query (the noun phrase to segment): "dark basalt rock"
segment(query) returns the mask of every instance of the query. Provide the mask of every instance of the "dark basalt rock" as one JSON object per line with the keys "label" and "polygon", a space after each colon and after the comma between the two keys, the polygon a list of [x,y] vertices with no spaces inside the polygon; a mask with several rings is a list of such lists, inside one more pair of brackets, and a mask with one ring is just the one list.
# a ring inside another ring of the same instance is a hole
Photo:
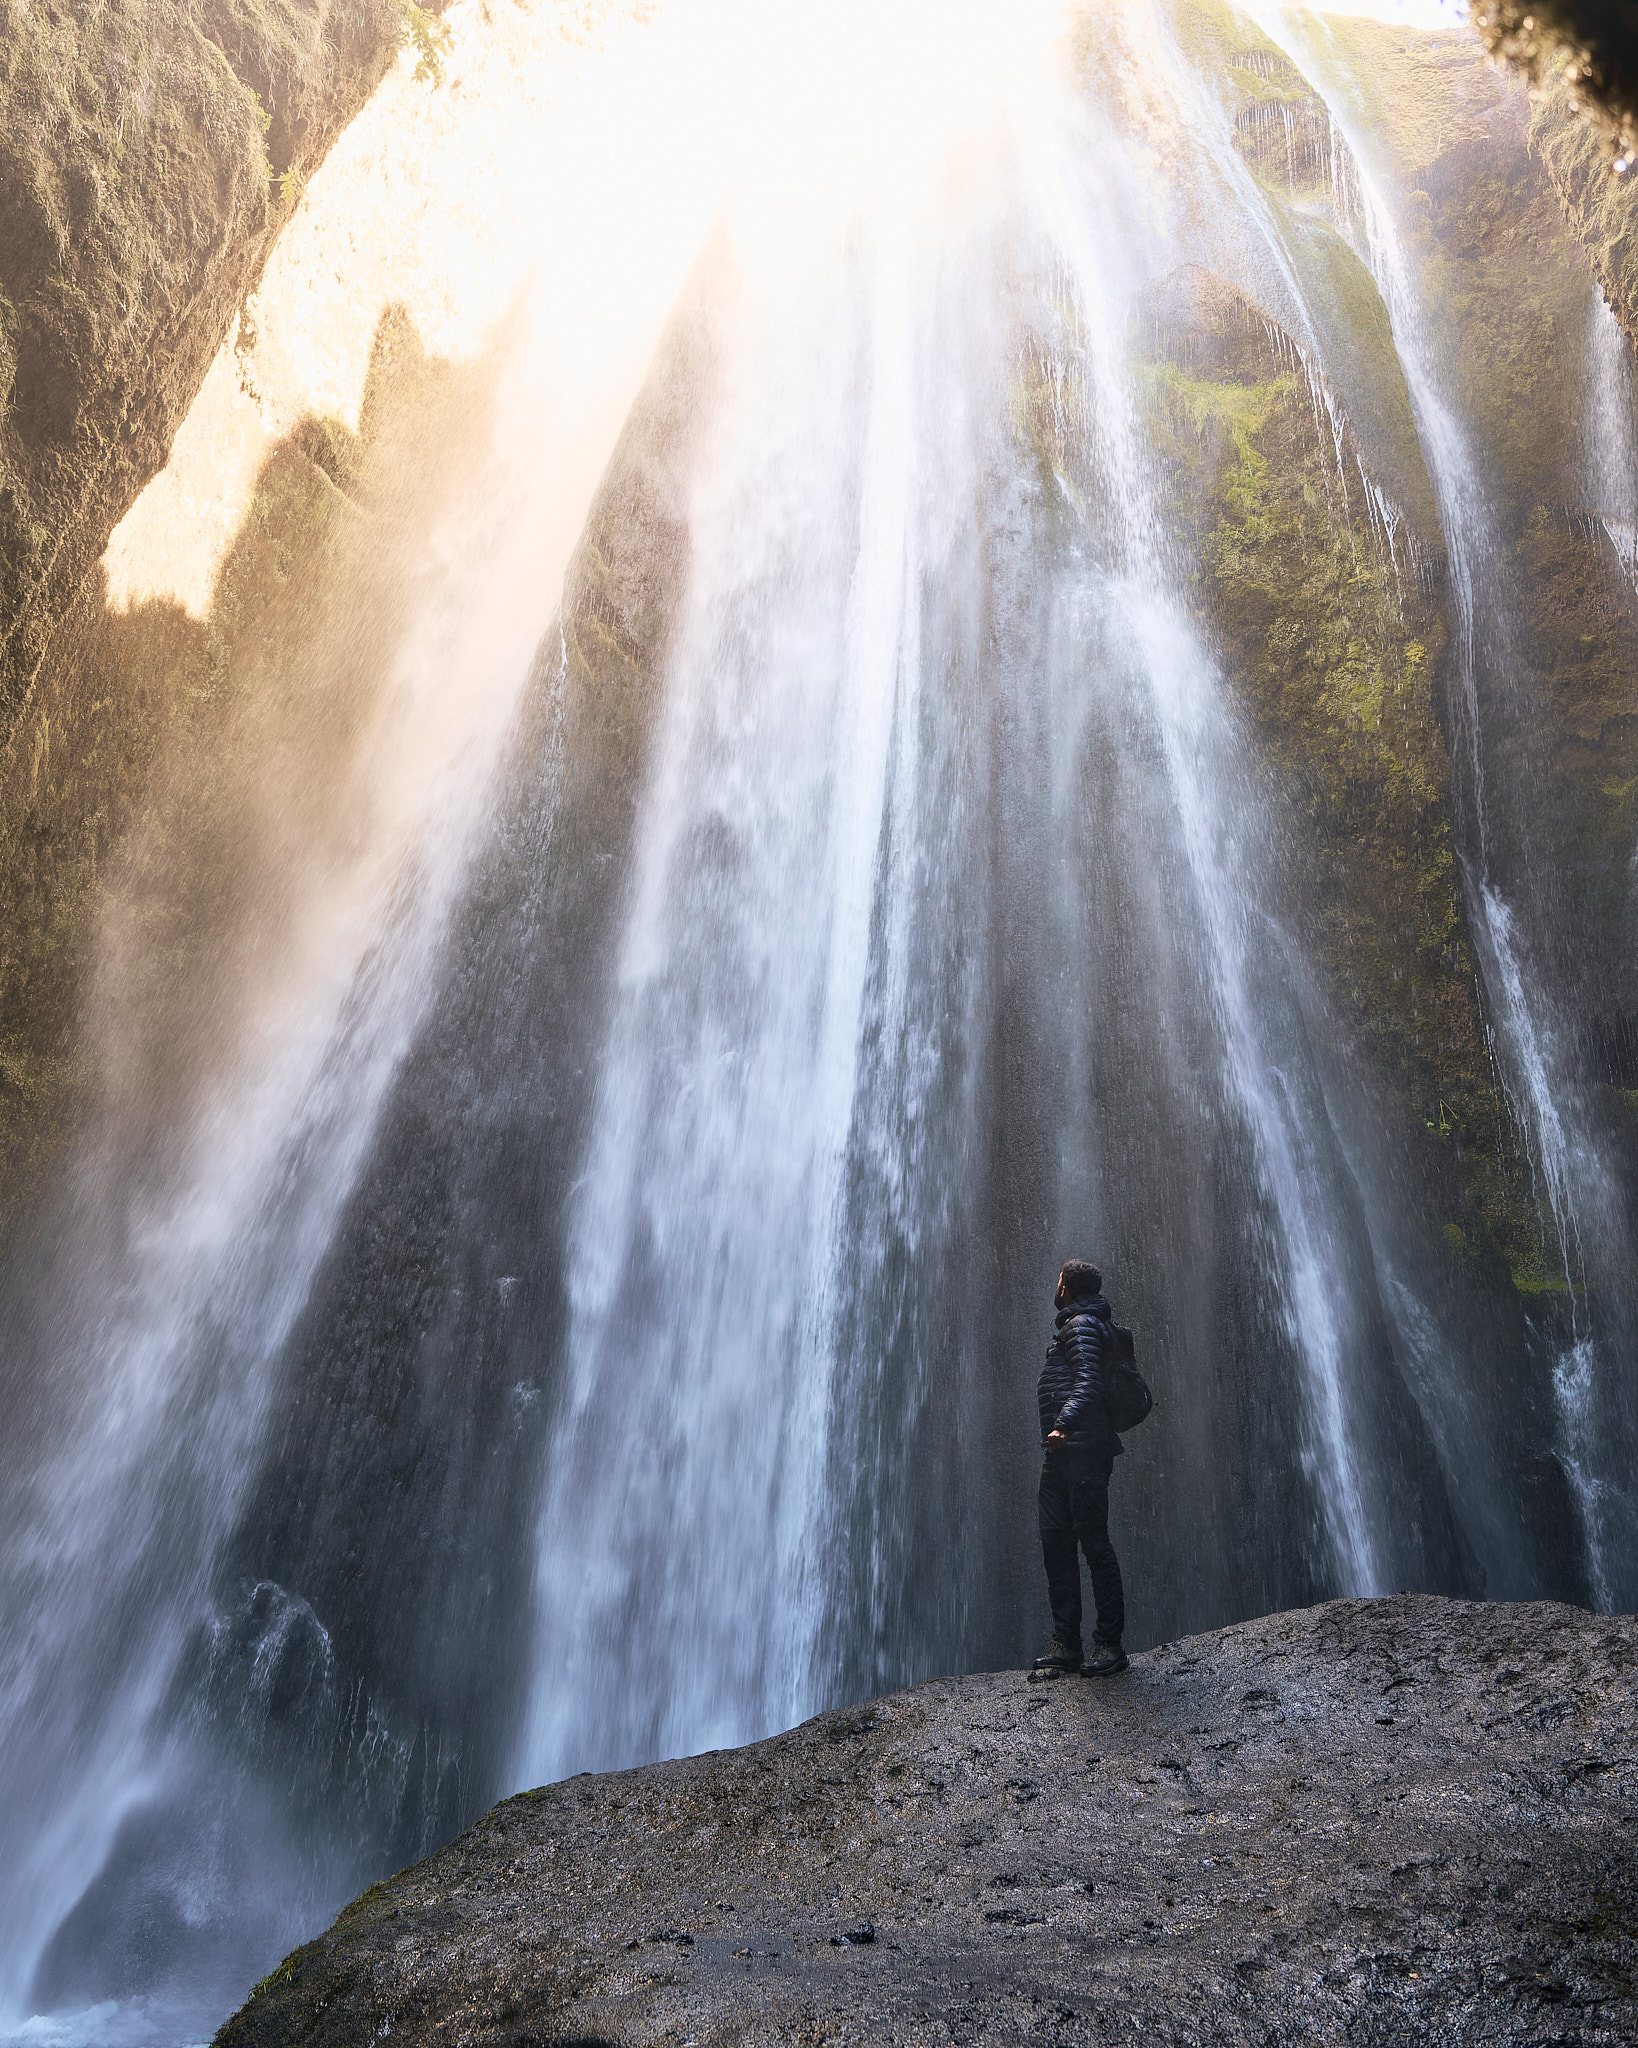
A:
{"label": "dark basalt rock", "polygon": [[289,2048],[388,2036],[400,2043],[1025,2041],[1289,2042],[1610,2043],[1638,2038],[1638,1623],[1555,1605],[1489,1606],[1420,1597],[1334,1602],[1146,1652],[1122,1679],[1029,1685],[1020,1672],[941,1680],[740,1750],[559,1784],[509,1800],[447,1849],[370,1892],[272,1974],[218,2036],[218,2048]]}

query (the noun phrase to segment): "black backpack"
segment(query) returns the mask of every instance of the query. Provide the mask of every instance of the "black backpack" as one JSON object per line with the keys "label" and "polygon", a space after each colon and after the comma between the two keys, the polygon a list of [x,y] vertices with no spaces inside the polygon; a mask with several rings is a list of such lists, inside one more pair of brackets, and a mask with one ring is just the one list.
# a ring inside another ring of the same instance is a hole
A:
{"label": "black backpack", "polygon": [[1111,1324],[1105,1352],[1105,1379],[1110,1424],[1118,1434],[1142,1424],[1154,1406],[1151,1391],[1136,1367],[1134,1334],[1123,1326]]}

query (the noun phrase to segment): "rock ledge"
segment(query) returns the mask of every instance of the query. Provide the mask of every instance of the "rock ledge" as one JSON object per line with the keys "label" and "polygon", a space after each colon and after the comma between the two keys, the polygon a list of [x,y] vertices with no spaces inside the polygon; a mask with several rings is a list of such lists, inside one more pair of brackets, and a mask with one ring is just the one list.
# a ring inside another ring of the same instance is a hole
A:
{"label": "rock ledge", "polygon": [[[218,2036],[219,2048],[345,2043],[380,2037],[416,2044],[1058,2042],[1135,2038],[1168,2043],[1629,2043],[1638,2038],[1638,1623],[1553,1605],[1491,1606],[1420,1597],[1338,1602],[1222,1630],[1140,1655],[1125,1678],[1031,1686],[1016,1672],[936,1681],[744,1749],[559,1784],[509,1800],[445,1850],[369,1892],[269,1978]],[[870,1922],[873,1942],[836,1945]]]}

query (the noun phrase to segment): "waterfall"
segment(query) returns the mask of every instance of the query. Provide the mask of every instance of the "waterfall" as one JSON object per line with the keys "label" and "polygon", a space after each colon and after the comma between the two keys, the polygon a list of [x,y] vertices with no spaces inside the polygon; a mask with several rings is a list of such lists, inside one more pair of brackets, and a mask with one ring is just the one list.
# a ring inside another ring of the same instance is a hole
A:
{"label": "waterfall", "polygon": [[1583,433],[1588,508],[1601,522],[1628,575],[1638,579],[1638,421],[1635,417],[1632,351],[1601,292],[1593,296],[1589,309],[1584,380],[1586,392]]}
{"label": "waterfall", "polygon": [[918,292],[938,263],[878,221],[869,240],[786,293],[723,345],[728,414],[687,511],[692,557],[656,731],[594,1114],[569,1228],[567,1362],[543,1493],[537,1692],[526,1777],[738,1739],[790,1724],[825,1693],[833,1413],[853,1408],[838,1349],[862,1247],[852,1241],[845,1180],[854,1143],[881,1148],[886,1204],[870,1221],[873,1241],[904,1231],[906,1258],[934,1255],[907,1201],[921,1194],[917,1139],[935,1066],[919,1045],[893,1074],[907,1032],[909,921],[928,779],[945,767],[921,702],[923,585],[959,574],[946,507],[971,502],[977,482],[961,419],[962,394],[918,366],[945,361],[949,345]]}
{"label": "waterfall", "polygon": [[[1554,795],[1512,774],[1497,797],[1498,735],[1526,724],[1533,713],[1519,645],[1524,625],[1502,538],[1494,492],[1467,421],[1450,348],[1430,331],[1425,292],[1392,205],[1389,172],[1376,166],[1365,92],[1325,31],[1305,16],[1257,8],[1257,20],[1306,72],[1349,150],[1362,203],[1352,224],[1388,311],[1438,502],[1448,561],[1457,653],[1450,699],[1470,914],[1504,1078],[1545,1199],[1570,1312],[1552,1377],[1559,1413],[1559,1455],[1580,1503],[1593,1595],[1605,1607],[1630,1601],[1632,1404],[1624,1369],[1631,1333],[1626,1281],[1632,1235],[1599,1119],[1569,1069],[1568,1044],[1578,1023],[1552,985],[1563,954],[1562,910],[1540,898],[1531,838]],[[1631,445],[1630,409],[1609,389],[1619,361],[1595,322],[1592,346],[1604,380],[1596,385],[1591,431],[1601,452],[1599,485]],[[1504,867],[1495,850],[1497,803],[1505,805],[1514,851]],[[1517,895],[1528,891],[1538,898],[1527,930]]]}
{"label": "waterfall", "polygon": [[[190,2039],[353,1891],[525,1783],[741,1741],[932,1673],[1022,1661],[1044,1619],[1032,1530],[1033,1384],[1058,1262],[1098,1256],[1161,1403],[1114,1485],[1117,1541],[1132,1558],[1134,1643],[1324,1596],[1428,1588],[1630,1598],[1620,1177],[1570,1067],[1576,1020],[1547,993],[1541,904],[1519,852],[1540,796],[1492,732],[1514,649],[1494,492],[1371,138],[1310,39],[1271,14],[1260,79],[1288,52],[1327,110],[1259,109],[1246,142],[1329,195],[1322,224],[1253,175],[1186,10],[1130,0],[1065,27],[1047,7],[860,5],[795,17],[681,2],[624,25],[518,171],[543,195],[521,294],[496,338],[334,809],[314,844],[274,843],[266,933],[220,969],[214,1062],[156,1110],[120,1096],[121,1017],[143,931],[113,900],[92,1050],[113,1078],[55,1198],[55,1257],[8,1281],[20,1334],[5,1385],[19,1424],[2,1473],[0,2023],[36,2040]],[[1301,910],[1313,841],[1199,596],[1208,563],[1155,411],[1162,369],[1189,390],[1187,295],[1203,277],[1300,398],[1359,577],[1444,607],[1453,804],[1485,1011],[1561,1262],[1525,1335],[1516,1302],[1450,1286],[1442,1197],[1404,1164],[1423,1125],[1367,1072]],[[1446,562],[1438,573],[1352,417],[1364,323],[1382,315],[1434,494]],[[1525,1507],[1493,1358],[1553,1410],[1582,1550]],[[1344,258],[1375,283],[1363,314],[1324,285]],[[1618,548],[1630,512],[1603,476],[1588,491]],[[1593,328],[1600,404],[1621,361]]]}
{"label": "waterfall", "polygon": [[[1340,1587],[1362,1594],[1382,1589],[1382,1566],[1359,1471],[1362,1432],[1348,1412],[1349,1311],[1336,1244],[1345,1222],[1314,1197],[1329,1181],[1313,1137],[1329,1120],[1288,995],[1255,962],[1265,947],[1288,956],[1290,943],[1257,891],[1268,853],[1259,843],[1247,763],[1214,666],[1187,619],[1180,585],[1187,568],[1166,545],[1155,503],[1158,481],[1143,446],[1123,340],[1110,315],[1129,302],[1146,269],[1122,233],[1121,180],[1077,192],[1065,189],[1061,150],[1044,173],[1049,231],[1070,278],[1089,364],[1087,422],[1097,443],[1105,494],[1106,606],[1114,613],[1112,637],[1129,641],[1142,703],[1138,715],[1157,740],[1203,941],[1203,970],[1221,1022],[1225,1079],[1257,1147],[1259,1179],[1274,1212],[1289,1336],[1305,1368],[1309,1406],[1306,1461],[1315,1478]],[[1102,134],[1083,154],[1092,163],[1115,161],[1116,138]]]}
{"label": "waterfall", "polygon": [[[71,1250],[31,1304],[32,1342],[12,1355],[18,1408],[31,1416],[30,1465],[7,1472],[0,1714],[11,1756],[0,1883],[0,2014],[28,2011],[32,1983],[54,1989],[50,1939],[100,1866],[133,1859],[137,1910],[189,1957],[188,1999],[210,2011],[246,1980],[242,1956],[284,1947],[353,1874],[343,1844],[317,1864],[279,1847],[280,1821],[265,1817],[272,1872],[222,1833],[237,1800],[258,1833],[257,1794],[204,1754],[200,1638],[231,1654],[233,1629],[211,1606],[210,1581],[252,1494],[293,1333],[374,1147],[393,1082],[427,1018],[502,756],[593,492],[718,202],[722,165],[712,94],[676,91],[710,73],[716,52],[672,41],[620,39],[517,176],[566,185],[597,150],[625,141],[627,171],[541,224],[530,270],[491,365],[493,428],[425,541],[379,707],[363,734],[333,841],[294,855],[275,883],[274,958],[256,961],[230,1054],[155,1149],[143,1129],[110,1124],[78,1160],[58,1232]],[[291,1653],[324,1673],[330,1639],[305,1602],[276,1585],[257,1587],[247,1712],[269,1713],[268,1685],[289,1680]],[[198,1867],[190,1879],[145,1872],[130,1824],[156,1810]],[[81,1974],[146,1989],[141,1928],[99,1929],[94,1914],[81,1942],[132,1945]],[[110,934],[103,1058],[117,1068],[123,993],[118,925]],[[652,172],[672,156],[692,169],[661,184]],[[612,241],[627,248],[629,268],[600,262]]]}

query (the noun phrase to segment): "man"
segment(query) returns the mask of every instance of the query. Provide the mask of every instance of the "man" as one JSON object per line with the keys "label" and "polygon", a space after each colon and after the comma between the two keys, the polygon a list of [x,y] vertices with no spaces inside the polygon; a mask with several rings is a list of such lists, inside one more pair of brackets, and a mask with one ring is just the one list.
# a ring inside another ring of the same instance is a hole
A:
{"label": "man", "polygon": [[[1055,1296],[1055,1332],[1037,1387],[1044,1460],[1038,1498],[1040,1531],[1054,1625],[1054,1639],[1032,1668],[1032,1679],[1051,1679],[1083,1669],[1088,1676],[1116,1675],[1129,1667],[1123,1648],[1124,1598],[1119,1564],[1107,1533],[1108,1487],[1113,1461],[1123,1450],[1109,1419],[1105,1373],[1111,1350],[1112,1311],[1102,1292],[1102,1273],[1088,1261],[1070,1260],[1062,1267]],[[1082,1603],[1078,1548],[1085,1551],[1098,1612],[1092,1655],[1082,1665]]]}

